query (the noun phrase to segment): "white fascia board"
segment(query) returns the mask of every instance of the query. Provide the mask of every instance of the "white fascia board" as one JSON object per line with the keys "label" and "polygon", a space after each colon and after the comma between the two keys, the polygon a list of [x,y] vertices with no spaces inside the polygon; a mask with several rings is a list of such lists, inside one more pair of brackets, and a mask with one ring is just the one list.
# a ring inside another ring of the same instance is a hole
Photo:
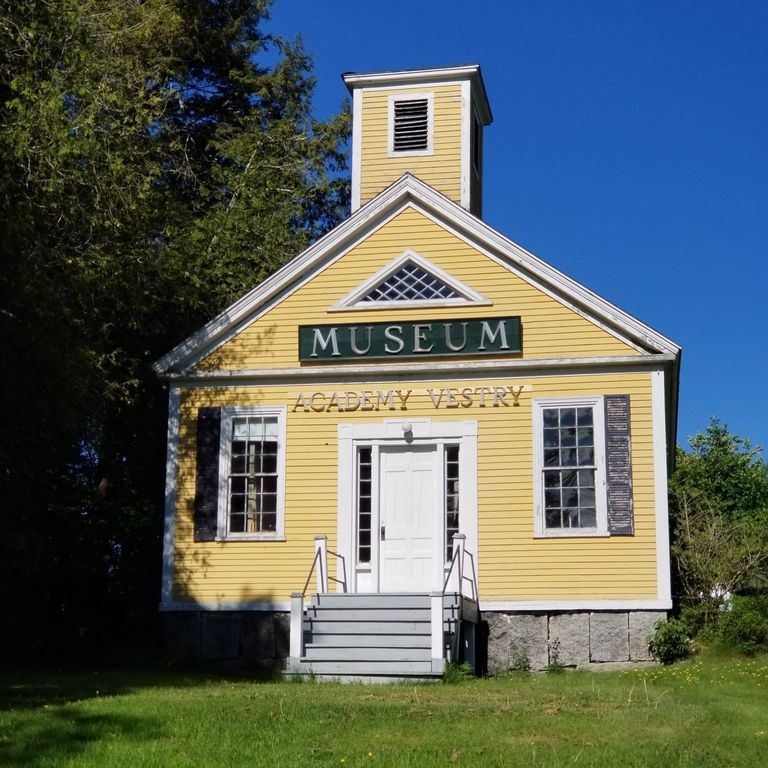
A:
{"label": "white fascia board", "polygon": [[415,178],[407,174],[354,213],[350,217],[291,260],[271,276],[255,287],[152,365],[157,374],[166,375],[173,367],[193,365],[223,342],[230,338],[232,329],[239,328],[244,320],[249,320],[258,308],[280,299],[287,286],[310,271],[329,254],[349,247],[367,235],[388,217],[390,204],[406,192],[409,184]]}
{"label": "white fascia board", "polygon": [[423,362],[415,363],[370,363],[362,365],[339,365],[264,369],[227,369],[171,374],[167,376],[175,385],[194,386],[209,386],[214,383],[238,382],[243,383],[285,383],[285,379],[304,380],[314,382],[330,381],[339,383],[359,381],[378,381],[391,379],[406,380],[469,379],[505,375],[545,377],[566,370],[572,374],[598,375],[607,371],[638,372],[658,369],[674,360],[674,355],[647,355],[606,357],[494,360]]}
{"label": "white fascia board", "polygon": [[508,269],[522,276],[528,275],[555,289],[554,296],[562,301],[570,301],[584,310],[588,318],[606,323],[607,329],[616,328],[652,352],[680,354],[679,346],[525,250],[431,187],[407,172],[397,181],[354,213],[345,221],[252,290],[154,364],[153,368],[160,375],[168,374],[174,366],[190,367],[230,337],[248,321],[259,307],[271,306],[286,295],[287,287],[313,270],[326,266],[334,255],[339,255],[408,205],[432,214],[438,223],[451,229],[475,247],[495,254]]}
{"label": "white fascia board", "polygon": [[479,115],[484,125],[490,124],[493,120],[480,66],[479,64],[452,67],[367,73],[343,73],[342,78],[350,92],[363,88],[388,88],[400,86],[442,84],[453,81],[468,80],[472,82],[476,95]]}
{"label": "white fascia board", "polygon": [[564,295],[582,306],[592,314],[623,330],[630,336],[639,340],[659,352],[679,354],[681,348],[677,344],[540,259],[500,233],[437,191],[413,177],[413,184],[422,202],[433,208],[438,215],[449,217],[457,228],[463,230],[468,240],[473,243],[481,242],[488,248],[505,257],[510,263],[531,273],[557,289]]}

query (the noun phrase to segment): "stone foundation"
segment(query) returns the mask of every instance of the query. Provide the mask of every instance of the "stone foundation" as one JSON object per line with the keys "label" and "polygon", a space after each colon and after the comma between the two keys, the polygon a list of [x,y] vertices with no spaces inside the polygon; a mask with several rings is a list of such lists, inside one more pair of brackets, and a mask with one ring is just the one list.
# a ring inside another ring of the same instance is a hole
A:
{"label": "stone foundation", "polygon": [[483,612],[482,617],[488,626],[487,666],[489,674],[500,674],[513,669],[542,670],[553,664],[571,667],[596,667],[603,664],[646,662],[652,660],[648,651],[648,640],[657,622],[667,618],[666,611],[605,611],[601,612],[541,612],[537,613]]}
{"label": "stone foundation", "polygon": [[257,611],[179,611],[162,613],[163,625],[163,642],[165,655],[169,660],[184,663],[206,663],[226,672],[244,671],[269,675],[282,668],[289,653],[289,614],[285,612]]}
{"label": "stone foundation", "polygon": [[[478,632],[478,658],[487,662],[488,674],[501,674],[513,669],[543,670],[552,665],[596,668],[602,665],[626,664],[650,661],[648,639],[658,621],[667,619],[664,611],[569,612],[485,612],[481,617],[488,630]],[[288,612],[252,611],[178,611],[162,613],[165,656],[171,661],[209,664],[222,672],[243,672],[268,676],[282,669],[289,654],[290,618]]]}

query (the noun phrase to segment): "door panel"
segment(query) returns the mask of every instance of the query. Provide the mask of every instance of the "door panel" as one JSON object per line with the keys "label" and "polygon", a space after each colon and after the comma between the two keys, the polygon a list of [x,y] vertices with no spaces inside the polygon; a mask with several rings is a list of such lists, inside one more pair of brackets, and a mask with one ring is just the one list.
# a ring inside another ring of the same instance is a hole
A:
{"label": "door panel", "polygon": [[427,591],[437,589],[437,542],[439,535],[440,488],[436,446],[382,449],[380,453],[380,523],[384,531],[384,538],[380,544],[380,591]]}

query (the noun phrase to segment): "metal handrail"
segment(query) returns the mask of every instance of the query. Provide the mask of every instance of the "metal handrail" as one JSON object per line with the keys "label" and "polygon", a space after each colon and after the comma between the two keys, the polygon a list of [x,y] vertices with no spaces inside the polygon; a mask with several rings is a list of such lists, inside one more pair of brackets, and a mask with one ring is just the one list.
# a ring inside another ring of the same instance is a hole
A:
{"label": "metal handrail", "polygon": [[343,578],[341,579],[323,573],[323,562],[319,548],[316,552],[301,594],[305,596],[315,568],[319,561],[319,566],[320,571],[321,583],[325,583],[326,579],[341,584],[343,593],[347,593],[347,582],[346,565],[344,556],[332,550],[326,549],[326,553],[334,556],[341,561]]}
{"label": "metal handrail", "polygon": [[[454,547],[454,551],[449,568],[444,581],[442,592],[446,593],[448,584],[455,565],[458,563],[459,593],[463,595],[463,584],[465,580],[471,584],[472,590],[472,599],[477,601],[478,597],[474,555],[463,547]],[[471,578],[464,575],[464,557],[459,557],[460,553],[470,558],[472,573]]]}
{"label": "metal handrail", "polygon": [[[342,585],[342,589],[343,593],[347,593],[347,583],[346,564],[344,556],[334,551],[327,549],[327,554],[334,556],[341,561],[343,578],[341,579],[328,575],[328,579]],[[338,573],[338,566],[337,571]]]}

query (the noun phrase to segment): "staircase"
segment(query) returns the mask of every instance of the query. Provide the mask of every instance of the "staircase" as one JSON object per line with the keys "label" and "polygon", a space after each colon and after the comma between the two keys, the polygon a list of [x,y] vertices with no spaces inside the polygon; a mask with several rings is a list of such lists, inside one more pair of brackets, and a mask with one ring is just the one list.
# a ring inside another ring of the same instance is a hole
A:
{"label": "staircase", "polygon": [[[302,632],[303,650],[300,656],[291,658],[286,672],[288,676],[311,676],[316,679],[368,682],[384,682],[419,679],[440,679],[445,659],[456,660],[462,657],[460,645],[465,646],[468,656],[473,654],[474,625],[478,620],[477,602],[456,593],[444,593],[442,597],[442,648],[433,650],[432,599],[429,593],[387,593],[367,594],[322,593],[314,595],[303,611]],[[436,609],[439,623],[439,601]]]}

